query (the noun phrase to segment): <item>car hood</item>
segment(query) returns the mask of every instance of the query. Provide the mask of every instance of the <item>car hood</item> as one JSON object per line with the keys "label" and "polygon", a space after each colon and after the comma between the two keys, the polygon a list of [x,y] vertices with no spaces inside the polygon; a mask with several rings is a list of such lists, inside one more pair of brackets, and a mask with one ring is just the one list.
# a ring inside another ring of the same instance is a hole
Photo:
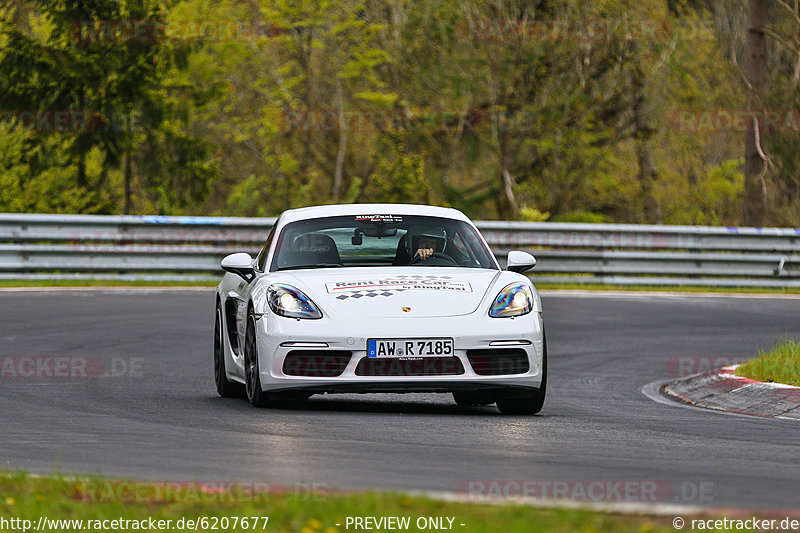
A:
{"label": "car hood", "polygon": [[273,281],[290,284],[305,292],[311,299],[323,308],[336,314],[350,314],[362,317],[410,317],[421,318],[463,315],[473,313],[485,298],[487,292],[503,271],[498,270],[442,267],[384,267],[376,268],[346,267],[282,272]]}

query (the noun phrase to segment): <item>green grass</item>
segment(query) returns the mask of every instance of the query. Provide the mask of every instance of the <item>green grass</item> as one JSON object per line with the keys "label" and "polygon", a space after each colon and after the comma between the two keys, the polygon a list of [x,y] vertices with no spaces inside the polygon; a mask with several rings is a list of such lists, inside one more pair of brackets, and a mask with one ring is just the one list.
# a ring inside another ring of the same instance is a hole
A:
{"label": "green grass", "polygon": [[760,381],[781,383],[791,385],[800,386],[800,343],[790,338],[783,338],[768,351],[759,351],[757,358],[749,360],[736,369],[737,375]]}
{"label": "green grass", "polygon": [[[287,490],[283,493],[251,492],[233,489],[227,492],[202,493],[197,485],[170,486],[137,482],[110,481],[99,478],[73,479],[56,476],[30,477],[24,474],[13,473],[0,476],[0,517],[16,517],[32,520],[35,528],[39,518],[96,520],[117,519],[139,520],[149,518],[177,521],[181,518],[209,517],[209,524],[221,517],[269,516],[267,527],[262,529],[263,518],[255,529],[250,521],[247,531],[286,533],[344,533],[364,530],[345,529],[347,516],[409,516],[412,525],[407,531],[419,531],[414,525],[418,517],[454,517],[452,532],[475,533],[525,533],[536,531],[551,533],[568,533],[579,532],[650,533],[673,532],[671,517],[635,516],[574,509],[539,508],[521,505],[492,505],[444,501],[392,493],[333,493],[310,495],[308,490]],[[46,532],[73,531],[68,527],[50,527]],[[245,531],[241,528],[229,525],[216,531]],[[195,530],[191,528],[179,529],[173,526],[170,531]],[[212,531],[201,526],[197,531]]]}

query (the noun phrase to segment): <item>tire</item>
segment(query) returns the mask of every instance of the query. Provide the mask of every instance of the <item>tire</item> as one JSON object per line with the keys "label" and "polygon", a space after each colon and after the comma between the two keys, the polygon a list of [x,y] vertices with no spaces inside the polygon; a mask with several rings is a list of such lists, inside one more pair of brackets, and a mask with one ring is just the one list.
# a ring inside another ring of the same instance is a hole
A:
{"label": "tire", "polygon": [[262,389],[260,381],[260,372],[257,351],[255,320],[253,313],[249,310],[247,318],[247,324],[244,347],[245,379],[245,388],[248,401],[255,407],[266,407],[269,402],[268,396]]}
{"label": "tire", "polygon": [[271,406],[280,409],[302,409],[308,407],[308,401],[312,394],[299,391],[293,391],[289,392],[271,393],[269,396]]}
{"label": "tire", "polygon": [[213,358],[215,383],[217,392],[220,396],[225,398],[242,396],[244,389],[241,384],[228,380],[226,373],[224,351],[224,336],[222,320],[222,309],[218,303],[216,306],[216,315],[214,333]]}
{"label": "tire", "polygon": [[463,407],[487,406],[495,403],[495,399],[479,393],[457,391],[459,392],[453,392],[453,398],[456,404]]}
{"label": "tire", "polygon": [[497,400],[497,406],[501,413],[505,415],[533,415],[539,413],[543,407],[546,395],[547,373],[547,352],[546,335],[543,335],[543,352],[542,375],[542,380],[540,388],[533,392]]}

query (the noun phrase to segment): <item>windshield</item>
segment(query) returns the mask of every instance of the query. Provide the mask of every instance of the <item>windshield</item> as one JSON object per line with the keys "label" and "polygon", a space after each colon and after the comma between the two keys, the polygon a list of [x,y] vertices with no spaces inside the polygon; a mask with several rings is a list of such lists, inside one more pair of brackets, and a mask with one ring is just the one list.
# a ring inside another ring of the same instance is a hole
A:
{"label": "windshield", "polygon": [[440,217],[395,215],[348,215],[304,220],[287,224],[280,233],[270,271],[310,268],[369,266],[440,266],[497,269],[497,265],[490,251],[472,226],[462,221]]}

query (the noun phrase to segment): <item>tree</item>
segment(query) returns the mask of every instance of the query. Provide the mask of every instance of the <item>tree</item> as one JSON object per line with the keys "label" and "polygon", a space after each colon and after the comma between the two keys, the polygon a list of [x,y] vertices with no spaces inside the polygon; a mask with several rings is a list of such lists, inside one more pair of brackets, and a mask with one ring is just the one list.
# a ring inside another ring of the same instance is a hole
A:
{"label": "tree", "polygon": [[[113,45],[106,42],[87,42],[74,32],[89,20],[118,20],[116,2],[107,1],[89,4],[42,0],[36,4],[42,14],[45,29],[29,30],[31,25],[17,13],[11,18],[6,12],[1,27],[3,44],[0,54],[0,70],[6,74],[4,83],[0,84],[0,108],[9,110],[11,129],[27,129],[27,140],[22,147],[22,160],[27,161],[32,175],[47,169],[37,167],[42,158],[53,161],[62,159],[52,152],[59,151],[65,156],[63,166],[75,175],[75,184],[81,192],[77,195],[82,201],[76,206],[79,211],[104,211],[112,207],[96,193],[97,185],[87,174],[88,157],[96,149],[108,155],[114,152],[123,133],[114,127],[108,108],[101,105],[110,73],[114,67]],[[68,118],[68,128],[57,126],[48,119],[58,113]]]}
{"label": "tree", "polygon": [[[17,119],[29,112],[38,117],[65,114],[69,120],[66,128],[40,127],[39,122],[27,128],[27,141],[20,147],[19,159],[28,163],[31,177],[37,179],[45,169],[37,166],[43,155],[50,161],[62,161],[62,173],[74,174],[75,197],[81,200],[70,208],[79,212],[112,212],[117,209],[115,197],[121,193],[110,181],[112,173],[123,167],[122,212],[131,212],[135,163],[143,135],[151,136],[176,115],[163,110],[164,95],[158,90],[171,64],[172,50],[159,30],[163,27],[162,5],[151,0],[100,1],[37,0],[38,11],[27,14],[37,18],[36,31],[30,30],[31,24],[17,14],[4,13],[2,28],[3,49],[0,53],[0,69],[7,81],[0,85],[0,108],[13,110],[12,129],[26,127]],[[180,194],[192,189],[187,183],[208,181],[201,172],[192,172],[198,158],[208,158],[201,142],[179,135],[161,135],[160,154],[177,152],[183,174],[191,174],[180,187],[175,186],[175,167],[159,174],[153,152],[138,161],[148,162],[148,185],[160,187],[159,179],[168,181],[170,189]],[[196,203],[198,197],[194,196],[183,203]],[[180,208],[180,203],[173,203],[168,208]]]}
{"label": "tree", "polygon": [[764,90],[766,59],[765,28],[767,13],[767,0],[749,0],[749,12],[747,46],[746,80],[747,84],[747,109],[753,111],[757,111],[747,125],[745,144],[745,180],[744,184],[745,190],[743,210],[743,224],[762,227],[767,215],[767,193],[766,176],[769,160],[763,149],[763,140],[765,133],[763,116],[766,111],[764,103]]}

